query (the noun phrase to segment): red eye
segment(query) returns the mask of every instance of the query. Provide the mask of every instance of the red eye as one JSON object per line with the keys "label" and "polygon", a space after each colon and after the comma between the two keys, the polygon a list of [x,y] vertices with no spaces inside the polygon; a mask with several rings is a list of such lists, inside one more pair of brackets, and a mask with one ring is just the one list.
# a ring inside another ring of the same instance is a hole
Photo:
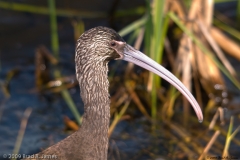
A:
{"label": "red eye", "polygon": [[111,42],[111,46],[115,46],[117,44],[115,42]]}

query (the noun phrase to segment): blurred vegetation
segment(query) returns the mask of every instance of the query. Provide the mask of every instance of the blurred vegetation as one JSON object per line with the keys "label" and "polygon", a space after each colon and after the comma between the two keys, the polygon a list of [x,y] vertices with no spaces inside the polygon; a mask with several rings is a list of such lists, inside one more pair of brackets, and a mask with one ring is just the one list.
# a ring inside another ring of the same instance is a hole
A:
{"label": "blurred vegetation", "polygon": [[[142,16],[118,32],[122,36],[128,36],[127,42],[133,44],[136,49],[143,47],[143,51],[156,61],[162,64],[171,70],[186,86],[195,95],[197,100],[204,111],[204,122],[200,125],[191,112],[190,106],[185,98],[179,99],[180,95],[174,87],[166,85],[164,81],[159,77],[145,71],[138,74],[134,72],[132,63],[126,67],[125,76],[121,77],[113,72],[112,70],[109,77],[111,85],[110,89],[114,94],[111,98],[111,113],[112,121],[109,131],[109,137],[119,121],[134,118],[127,110],[136,107],[151,124],[153,133],[163,128],[158,126],[161,121],[166,127],[166,138],[173,140],[170,147],[177,146],[183,153],[176,152],[172,153],[168,158],[175,159],[196,159],[196,154],[199,159],[203,159],[210,154],[211,156],[218,155],[229,156],[229,150],[230,142],[234,143],[240,147],[240,141],[234,137],[238,133],[239,127],[233,132],[233,117],[224,117],[223,108],[229,105],[231,92],[229,92],[223,76],[224,75],[231,81],[238,91],[240,90],[239,75],[232,65],[226,57],[226,53],[239,61],[240,49],[239,43],[240,39],[239,25],[240,23],[240,1],[237,1],[236,9],[237,15],[234,27],[228,25],[229,19],[214,10],[214,4],[228,2],[230,0],[160,0],[146,0],[146,7],[137,7],[130,10],[118,10],[114,13],[113,18],[124,17],[131,15],[137,15]],[[68,82],[69,77],[63,77],[60,70],[55,67],[58,63],[59,57],[59,48],[56,16],[91,18],[107,17],[107,13],[103,12],[97,12],[79,11],[67,9],[61,9],[55,8],[55,0],[48,0],[50,6],[40,7],[26,4],[12,3],[4,1],[0,1],[0,8],[40,14],[49,14],[50,20],[53,56],[46,48],[38,48],[36,55],[36,84],[39,92],[43,93],[49,91],[54,93],[59,91],[71,110],[78,124],[81,124],[81,117],[67,89],[77,85],[76,80],[74,83]],[[85,31],[85,25],[83,20],[75,20],[72,22],[75,40]],[[54,74],[54,79],[50,79],[47,70],[39,71],[41,65],[47,61],[38,59],[41,55],[51,63]],[[76,131],[76,126],[72,120],[65,118],[65,124],[69,127],[74,126]],[[226,141],[225,145],[215,139],[220,136],[225,137]],[[10,96],[6,87],[4,87],[6,97]],[[229,125],[228,133],[224,128]],[[154,158],[159,156],[152,154],[150,156]],[[182,116],[178,116],[177,112],[181,112]],[[183,106],[183,110],[179,107],[174,106]],[[7,82],[1,86],[7,86]],[[17,148],[14,153],[19,150]]]}

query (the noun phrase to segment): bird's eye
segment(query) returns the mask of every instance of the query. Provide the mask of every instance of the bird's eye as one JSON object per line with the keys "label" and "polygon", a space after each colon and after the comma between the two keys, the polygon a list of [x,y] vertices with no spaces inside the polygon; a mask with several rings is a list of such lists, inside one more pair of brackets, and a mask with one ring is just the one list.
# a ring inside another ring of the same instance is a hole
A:
{"label": "bird's eye", "polygon": [[115,42],[111,42],[111,45],[112,47],[116,45],[116,43]]}

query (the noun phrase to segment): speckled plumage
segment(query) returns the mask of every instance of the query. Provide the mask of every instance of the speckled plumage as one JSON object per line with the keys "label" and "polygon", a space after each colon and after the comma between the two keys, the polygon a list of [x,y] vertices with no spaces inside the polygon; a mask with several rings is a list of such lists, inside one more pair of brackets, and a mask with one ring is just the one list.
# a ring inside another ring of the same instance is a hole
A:
{"label": "speckled plumage", "polygon": [[39,153],[38,157],[45,155],[56,155],[59,160],[107,160],[108,142],[108,131],[110,116],[110,103],[108,89],[109,85],[107,73],[108,71],[108,61],[119,56],[113,49],[109,47],[110,40],[124,41],[114,30],[104,27],[97,27],[84,32],[77,41],[76,48],[75,62],[76,64],[76,74],[80,87],[81,97],[84,103],[84,113],[81,128],[77,131],[63,140],[56,144]]}
{"label": "speckled plumage", "polygon": [[[110,59],[121,59],[136,64],[162,77],[173,85],[187,98],[192,105],[198,117],[199,121],[203,121],[203,115],[200,107],[196,100],[187,88],[170,72],[162,66],[131,46],[125,43],[121,37],[113,30],[105,27],[97,27],[87,31],[81,35],[77,42],[75,62],[76,64],[76,75],[80,85],[81,97],[84,103],[84,112],[82,124],[79,130],[55,145],[38,154],[40,155],[55,155],[57,159],[64,160],[107,160],[108,140],[108,131],[110,116],[110,103],[108,90],[109,84],[107,77],[108,68],[107,65]],[[46,160],[50,158],[45,158]]]}

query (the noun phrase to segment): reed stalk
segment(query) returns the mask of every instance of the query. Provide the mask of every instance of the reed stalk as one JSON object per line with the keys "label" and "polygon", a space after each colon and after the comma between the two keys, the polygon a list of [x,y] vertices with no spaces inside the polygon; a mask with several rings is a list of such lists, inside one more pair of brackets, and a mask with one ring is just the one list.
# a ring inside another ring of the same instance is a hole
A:
{"label": "reed stalk", "polygon": [[[48,0],[49,9],[50,17],[51,35],[51,40],[52,50],[54,55],[56,59],[59,59],[59,43],[58,39],[57,24],[56,12],[55,5],[55,0]],[[75,104],[72,99],[68,91],[69,90],[63,89],[61,92],[61,94],[67,104],[69,108],[73,114],[76,120],[79,125],[81,124],[81,117],[77,109]],[[61,77],[61,75],[60,70],[56,69],[55,68],[54,73],[55,78],[57,78]]]}
{"label": "reed stalk", "polygon": [[[0,1],[0,8],[10,10],[25,12],[33,13],[38,14],[42,14],[49,15],[49,9],[48,7],[44,7],[32,5],[16,3],[12,2],[6,2]],[[76,10],[70,9],[72,10],[62,9],[57,9],[56,11],[56,15],[66,17],[76,17],[74,16],[85,18],[102,18],[107,17],[107,13],[103,12],[82,11]]]}
{"label": "reed stalk", "polygon": [[[21,121],[20,127],[17,138],[16,142],[14,146],[14,148],[12,154],[13,156],[14,154],[14,157],[10,159],[12,160],[16,160],[18,158],[23,158],[19,155],[21,154],[18,154],[20,149],[23,138],[25,132],[29,117],[31,115],[32,109],[33,108],[28,108],[24,111],[23,116],[23,117]],[[18,155],[21,157],[16,156]]]}
{"label": "reed stalk", "polygon": [[[149,54],[150,52],[150,57],[156,61],[157,63],[161,63],[162,61],[162,54],[165,36],[166,36],[167,26],[167,18],[165,22],[164,19],[164,8],[165,0],[161,0],[161,1],[156,0],[151,2],[147,2],[149,18],[148,22],[146,24],[146,34],[145,45],[147,48]],[[149,92],[151,89],[151,116],[153,120],[156,120],[157,116],[157,91],[160,87],[161,80],[159,76],[157,76],[152,73],[150,73],[148,88]]]}
{"label": "reed stalk", "polygon": [[223,154],[222,156],[224,157],[229,156],[229,152],[228,152],[230,145],[231,142],[235,136],[239,131],[240,130],[240,126],[238,126],[236,130],[232,133],[233,127],[234,118],[235,117],[231,116],[229,127],[226,139],[226,141],[224,149]]}
{"label": "reed stalk", "polygon": [[125,36],[138,28],[142,27],[146,22],[148,18],[147,14],[146,16],[145,14],[143,17],[135,21],[128,25],[118,32],[120,36],[123,36],[121,37]]}
{"label": "reed stalk", "polygon": [[236,79],[235,77],[230,74],[227,70],[216,58],[210,50],[206,48],[203,44],[191,31],[187,29],[177,16],[172,12],[171,12],[168,14],[173,21],[179,26],[179,28],[183,30],[191,39],[203,52],[204,53],[210,58],[221,71],[225,74],[238,89],[240,89],[240,84]]}
{"label": "reed stalk", "polygon": [[238,26],[240,26],[240,1],[238,0],[237,3],[237,18]]}

